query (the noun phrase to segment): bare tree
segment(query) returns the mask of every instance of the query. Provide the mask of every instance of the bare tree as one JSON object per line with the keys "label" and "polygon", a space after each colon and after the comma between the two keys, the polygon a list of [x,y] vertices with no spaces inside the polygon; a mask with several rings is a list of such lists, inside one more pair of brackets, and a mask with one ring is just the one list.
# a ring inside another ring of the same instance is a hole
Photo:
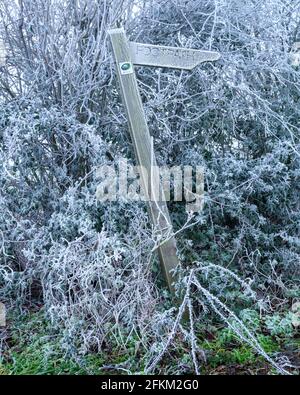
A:
{"label": "bare tree", "polygon": [[[267,315],[289,309],[299,287],[299,114],[299,65],[291,61],[291,52],[299,38],[299,1],[259,0],[149,0],[0,0],[0,39],[6,49],[6,60],[0,71],[0,216],[0,270],[1,296],[12,309],[42,302],[53,326],[63,333],[63,347],[77,356],[113,343],[124,349],[130,337],[134,337],[144,359],[137,369],[159,370],[161,359],[169,349],[183,342],[190,351],[189,369],[200,371],[203,354],[197,341],[197,325],[221,320],[283,374],[285,365],[271,359],[245,324],[248,310]],[[167,291],[159,285],[154,251],[157,244],[142,203],[120,201],[104,205],[96,202],[97,175],[94,169],[103,164],[114,165],[122,156],[133,162],[133,153],[123,108],[119,98],[107,34],[108,27],[124,25],[133,41],[220,51],[223,57],[219,63],[200,66],[191,73],[142,67],[136,69],[145,109],[160,165],[180,166],[185,164],[205,167],[205,204],[203,213],[193,219],[194,227],[189,226],[184,204],[172,202],[170,208],[178,237],[182,266],[179,270],[180,285],[185,291],[184,303],[178,311],[170,307]],[[188,309],[190,319],[187,325],[181,324],[183,310]],[[186,368],[178,361],[175,373],[185,372]]]}

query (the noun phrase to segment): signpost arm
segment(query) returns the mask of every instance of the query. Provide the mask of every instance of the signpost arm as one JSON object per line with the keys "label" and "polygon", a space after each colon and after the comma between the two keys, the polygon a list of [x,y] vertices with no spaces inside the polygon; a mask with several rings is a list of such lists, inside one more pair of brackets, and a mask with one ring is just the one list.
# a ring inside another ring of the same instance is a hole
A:
{"label": "signpost arm", "polygon": [[149,184],[149,178],[152,173],[152,166],[157,164],[151,148],[151,138],[145,116],[134,70],[132,60],[129,44],[123,29],[110,29],[109,33],[112,45],[120,87],[130,129],[131,138],[133,143],[138,164],[146,171],[141,173],[141,181],[145,196],[147,197],[149,214],[156,233],[161,238],[162,244],[158,246],[158,250],[161,266],[169,289],[174,294],[174,287],[173,283],[175,279],[172,272],[178,266],[179,262],[177,255],[176,243],[167,205],[163,198],[163,192],[159,180],[154,178],[159,177],[156,173]]}

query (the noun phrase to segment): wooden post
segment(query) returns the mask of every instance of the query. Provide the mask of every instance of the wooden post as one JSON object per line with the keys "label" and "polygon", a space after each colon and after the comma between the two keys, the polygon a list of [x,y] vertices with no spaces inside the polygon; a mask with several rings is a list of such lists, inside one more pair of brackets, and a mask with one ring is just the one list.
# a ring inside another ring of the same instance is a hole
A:
{"label": "wooden post", "polygon": [[148,197],[148,209],[151,220],[155,230],[162,241],[167,240],[158,246],[158,250],[161,266],[169,289],[174,295],[174,287],[173,283],[175,279],[172,272],[178,266],[179,262],[177,255],[176,241],[173,235],[173,230],[166,202],[159,198],[163,193],[157,174],[153,174],[153,166],[156,166],[156,160],[152,151],[151,142],[151,138],[147,124],[138,87],[129,44],[123,29],[110,29],[109,33],[111,40],[116,65],[116,69],[120,85],[123,100],[126,110],[130,130],[131,138],[133,143],[138,164],[146,170],[146,174],[142,172],[141,177],[141,183],[146,197]]}
{"label": "wooden post", "polygon": [[6,57],[6,50],[3,42],[2,41],[1,39],[0,42],[0,66],[4,66],[5,65]]}
{"label": "wooden post", "polygon": [[218,52],[156,45],[132,42],[128,42],[124,30],[118,28],[109,30],[121,92],[126,112],[138,165],[146,171],[141,173],[141,183],[144,190],[144,194],[148,199],[148,210],[155,230],[162,241],[158,247],[158,251],[162,269],[170,290],[174,295],[174,279],[173,272],[179,264],[175,238],[167,206],[157,170],[153,147],[143,108],[134,70],[134,65],[174,68],[178,69],[191,70],[203,62],[216,61],[221,57]]}
{"label": "wooden post", "polygon": [[6,326],[6,308],[4,304],[2,303],[0,303],[0,328]]}

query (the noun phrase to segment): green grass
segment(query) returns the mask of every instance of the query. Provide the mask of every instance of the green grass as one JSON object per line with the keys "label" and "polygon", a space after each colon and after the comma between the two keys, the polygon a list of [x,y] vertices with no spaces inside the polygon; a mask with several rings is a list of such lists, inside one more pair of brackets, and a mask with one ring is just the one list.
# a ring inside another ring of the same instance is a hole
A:
{"label": "green grass", "polygon": [[136,348],[137,340],[133,337],[126,345],[126,350],[121,350],[117,346],[108,353],[95,353],[80,357],[80,363],[74,360],[63,351],[60,335],[53,332],[44,318],[43,309],[41,311],[25,315],[20,317],[12,316],[8,318],[9,338],[9,347],[0,361],[0,375],[8,374],[13,375],[75,375],[94,374],[94,375],[123,373],[120,370],[111,368],[107,369],[102,368],[107,365],[114,366],[125,363],[133,367],[137,364],[139,358],[136,355]]}
{"label": "green grass", "polygon": [[[80,363],[66,355],[61,345],[59,333],[55,334],[44,318],[43,310],[20,317],[10,317],[8,328],[10,334],[9,341],[9,347],[5,352],[0,363],[0,375],[75,375],[92,374],[97,375],[122,373],[122,371],[113,368],[107,369],[102,367],[119,365],[128,367],[131,371],[143,372],[142,351],[137,347],[138,339],[131,337],[123,350],[116,346],[100,353],[81,356]],[[255,374],[259,373],[272,374],[272,370],[266,363],[263,358],[257,355],[250,346],[240,343],[235,334],[229,329],[211,327],[209,337],[203,328],[198,330],[198,344],[205,352],[207,359],[207,364],[202,364],[202,374]],[[187,367],[185,373],[192,373],[192,361],[187,346],[182,339],[177,339],[177,343],[170,355],[162,359],[160,373],[169,374],[175,374],[179,361]],[[257,338],[264,350],[270,354],[280,351],[283,345],[281,340],[277,337],[261,333]],[[288,338],[290,348],[298,347],[297,339]]]}
{"label": "green grass", "polygon": [[10,329],[10,340],[9,338],[10,347],[2,359],[2,363],[0,363],[0,374],[23,375],[61,375],[65,374],[72,375],[87,374],[92,365],[94,370],[93,373],[99,374],[99,366],[104,363],[102,358],[98,355],[90,366],[83,367],[70,358],[66,357],[62,350],[58,336],[49,334],[48,327],[42,311],[41,312],[29,314],[24,317],[9,317]]}
{"label": "green grass", "polygon": [[[207,365],[205,368],[206,373],[213,373],[217,368],[230,366],[232,371],[242,371],[246,369],[253,374],[259,370],[263,370],[266,374],[271,368],[267,366],[265,361],[262,356],[257,355],[253,349],[248,344],[241,344],[236,335],[230,330],[226,328],[224,328],[215,332],[215,336],[213,340],[209,340],[203,339],[200,345],[205,352],[207,357]],[[271,336],[265,335],[258,335],[257,338],[260,344],[267,353],[271,354],[280,350],[280,346]],[[236,375],[240,373],[232,373]]]}

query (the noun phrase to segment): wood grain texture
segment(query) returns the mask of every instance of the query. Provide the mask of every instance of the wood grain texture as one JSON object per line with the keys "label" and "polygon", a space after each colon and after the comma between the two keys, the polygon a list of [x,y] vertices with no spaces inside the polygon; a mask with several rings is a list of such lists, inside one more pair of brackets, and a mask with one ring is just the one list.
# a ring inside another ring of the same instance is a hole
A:
{"label": "wood grain texture", "polygon": [[[143,167],[146,171],[141,177],[141,182],[145,196],[162,196],[163,192],[157,174],[153,174],[152,166],[156,166],[156,161],[152,151],[151,139],[144,112],[135,74],[133,69],[131,73],[122,74],[121,65],[125,63],[132,63],[131,53],[125,33],[123,29],[111,29],[109,33],[111,40],[116,65],[116,69],[120,85],[123,102],[125,106],[130,130],[131,137],[134,147],[138,165]],[[162,268],[167,284],[171,292],[174,293],[174,287],[173,283],[175,279],[172,273],[179,263],[175,239],[172,235],[173,231],[171,222],[166,202],[156,199],[152,201],[148,198],[148,210],[154,229],[156,236],[160,236],[162,240],[167,240],[157,248]],[[150,183],[147,175],[152,174],[152,183],[150,178]]]}

